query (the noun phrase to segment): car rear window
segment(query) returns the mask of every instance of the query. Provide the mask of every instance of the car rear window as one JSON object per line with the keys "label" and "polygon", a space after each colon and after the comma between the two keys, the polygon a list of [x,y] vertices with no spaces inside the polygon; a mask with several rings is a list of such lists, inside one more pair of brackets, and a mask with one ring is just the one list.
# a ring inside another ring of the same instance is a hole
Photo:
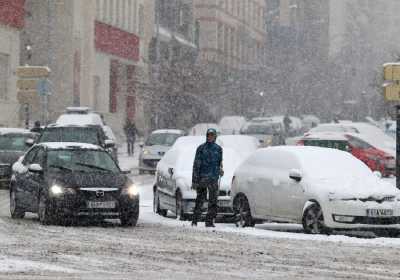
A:
{"label": "car rear window", "polygon": [[1,135],[0,138],[0,150],[15,151],[24,151],[28,148],[27,147],[25,143],[26,139],[30,137],[26,135]]}

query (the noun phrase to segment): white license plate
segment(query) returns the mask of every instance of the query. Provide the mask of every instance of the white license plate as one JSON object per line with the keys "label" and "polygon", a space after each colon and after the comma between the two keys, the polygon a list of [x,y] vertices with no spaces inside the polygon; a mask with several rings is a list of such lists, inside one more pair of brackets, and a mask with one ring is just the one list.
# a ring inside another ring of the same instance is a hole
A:
{"label": "white license plate", "polygon": [[230,207],[230,201],[228,200],[229,201],[221,200],[219,201],[218,202],[218,206],[221,207]]}
{"label": "white license plate", "polygon": [[95,201],[88,201],[87,203],[87,207],[90,208],[95,208],[108,209],[115,208],[116,204],[114,201],[99,202]]}
{"label": "white license plate", "polygon": [[367,209],[367,216],[370,217],[389,217],[393,216],[393,210],[391,209]]}

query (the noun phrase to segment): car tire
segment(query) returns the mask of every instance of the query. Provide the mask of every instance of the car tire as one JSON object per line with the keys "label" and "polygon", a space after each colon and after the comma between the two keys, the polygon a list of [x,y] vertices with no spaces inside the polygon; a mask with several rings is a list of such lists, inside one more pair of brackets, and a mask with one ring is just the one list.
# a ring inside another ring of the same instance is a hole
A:
{"label": "car tire", "polygon": [[237,226],[244,228],[245,227],[254,227],[255,223],[252,217],[249,203],[247,198],[243,195],[241,195],[236,199],[235,208],[235,213],[238,218],[237,222]]}
{"label": "car tire", "polygon": [[50,206],[48,200],[46,196],[42,191],[40,194],[39,201],[38,212],[39,220],[42,225],[49,225],[53,223],[54,221],[54,216],[53,211]]}
{"label": "car tire", "polygon": [[176,194],[176,211],[175,209],[176,216],[178,220],[184,221],[188,220],[188,215],[184,213],[183,205],[183,201],[182,194],[178,191]]}
{"label": "car tire", "polygon": [[330,232],[329,228],[325,226],[324,221],[324,219],[322,209],[318,203],[313,203],[306,208],[303,214],[302,222],[305,233],[310,234],[329,234]]}
{"label": "car tire", "polygon": [[19,206],[18,202],[14,188],[11,188],[10,195],[10,210],[11,218],[14,219],[20,219],[24,218],[25,214],[25,213],[24,209]]}
{"label": "car tire", "polygon": [[155,189],[154,193],[153,194],[153,209],[154,213],[158,214],[164,217],[168,216],[167,215],[168,210],[164,209],[161,209],[160,207],[159,194],[158,189]]}
{"label": "car tire", "polygon": [[139,216],[139,203],[137,203],[133,208],[126,211],[121,212],[120,217],[120,221],[122,226],[125,227],[133,227],[137,225],[137,223]]}

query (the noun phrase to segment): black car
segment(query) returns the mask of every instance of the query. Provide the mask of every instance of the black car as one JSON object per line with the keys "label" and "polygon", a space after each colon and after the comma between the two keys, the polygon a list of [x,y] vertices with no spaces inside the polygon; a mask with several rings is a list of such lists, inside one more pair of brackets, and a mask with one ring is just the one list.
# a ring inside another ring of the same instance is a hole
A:
{"label": "black car", "polygon": [[101,147],[89,144],[75,143],[42,143],[34,146],[27,152],[23,159],[19,160],[13,167],[13,177],[10,184],[10,210],[12,219],[23,218],[26,212],[38,213],[39,219],[42,224],[48,224],[68,222],[78,217],[85,216],[103,218],[120,218],[122,226],[135,226],[139,215],[139,198],[138,189],[118,166],[109,154]]}
{"label": "black car", "polygon": [[107,138],[102,127],[95,125],[64,125],[54,124],[46,127],[42,132],[40,137],[37,142],[39,143],[58,142],[64,142],[85,143],[97,145],[102,147],[108,151],[112,156],[116,162],[118,162],[116,149],[115,148],[115,142]]}
{"label": "black car", "polygon": [[36,138],[38,134],[32,133],[28,130],[16,128],[0,128],[0,186],[8,186],[11,178],[11,166],[30,148],[26,144],[26,139]]}

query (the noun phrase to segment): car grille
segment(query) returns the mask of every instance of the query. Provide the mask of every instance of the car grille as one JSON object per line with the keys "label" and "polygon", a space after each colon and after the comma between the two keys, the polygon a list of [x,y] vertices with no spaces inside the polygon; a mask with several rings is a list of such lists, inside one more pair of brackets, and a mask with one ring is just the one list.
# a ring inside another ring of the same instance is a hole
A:
{"label": "car grille", "polygon": [[388,202],[394,201],[395,197],[396,196],[385,196],[381,198],[370,197],[363,199],[360,198],[359,200],[363,202],[372,201],[379,203]]}
{"label": "car grille", "polygon": [[155,168],[157,165],[159,161],[159,159],[145,159],[144,158],[143,163],[146,165],[150,167],[151,167]]}
{"label": "car grille", "polygon": [[7,176],[11,175],[11,166],[9,165],[0,165],[0,176]]}
{"label": "car grille", "polygon": [[386,225],[399,224],[400,222],[400,217],[392,217],[384,218],[366,217],[356,217],[353,223],[358,224],[380,225]]}

